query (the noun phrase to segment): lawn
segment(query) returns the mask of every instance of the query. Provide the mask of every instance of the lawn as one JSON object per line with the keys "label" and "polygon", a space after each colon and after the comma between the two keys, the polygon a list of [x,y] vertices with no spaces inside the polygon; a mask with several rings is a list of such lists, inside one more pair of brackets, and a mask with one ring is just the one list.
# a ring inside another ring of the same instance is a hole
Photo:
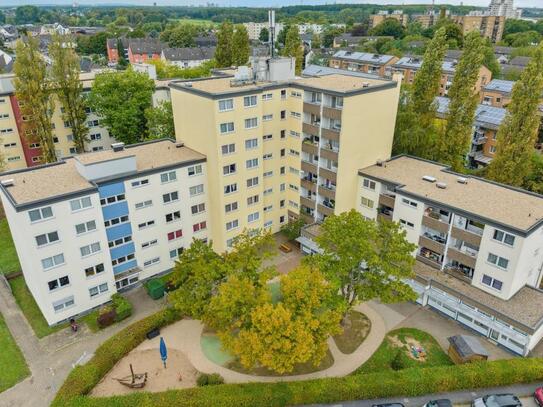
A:
{"label": "lawn", "polygon": [[11,235],[7,220],[3,218],[0,222],[0,247],[2,248],[0,251],[0,273],[5,274],[20,271],[20,266],[18,258],[13,241]]}
{"label": "lawn", "polygon": [[52,327],[48,326],[46,321],[26,285],[24,278],[22,276],[9,280],[10,285],[14,296],[17,303],[38,338],[41,338],[65,328],[68,324],[67,323]]}
{"label": "lawn", "polygon": [[2,350],[0,353],[0,366],[5,367],[0,370],[0,393],[16,384],[30,374],[23,355],[9,331],[1,314],[0,315],[0,349]]}
{"label": "lawn", "polygon": [[[426,332],[412,328],[400,328],[389,332],[378,349],[367,362],[357,369],[354,373],[372,373],[385,370],[399,370],[404,368],[417,367],[431,367],[447,365],[452,365],[453,363],[434,338]],[[425,350],[426,356],[418,360],[413,357],[410,347],[415,343],[419,344]]]}
{"label": "lawn", "polygon": [[371,327],[371,323],[367,316],[357,311],[351,310],[347,314],[343,323],[343,333],[339,335],[334,336],[334,340],[338,348],[342,353],[347,354],[353,353],[362,343],[370,332]]}

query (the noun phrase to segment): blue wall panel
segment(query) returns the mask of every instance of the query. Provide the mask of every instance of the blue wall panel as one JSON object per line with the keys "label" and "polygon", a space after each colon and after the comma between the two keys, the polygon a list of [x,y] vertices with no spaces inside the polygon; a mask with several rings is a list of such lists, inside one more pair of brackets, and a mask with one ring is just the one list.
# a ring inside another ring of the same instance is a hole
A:
{"label": "blue wall panel", "polygon": [[132,235],[131,223],[125,223],[123,224],[111,227],[107,229],[106,228],[106,233],[108,240],[109,241],[113,240],[130,235]]}
{"label": "blue wall panel", "polygon": [[131,269],[136,267],[137,265],[137,263],[135,259],[128,262],[122,263],[121,265],[115,266],[113,267],[114,275]]}
{"label": "blue wall panel", "polygon": [[131,254],[135,252],[135,247],[133,242],[117,247],[115,247],[110,249],[111,259],[113,260],[126,255]]}
{"label": "blue wall panel", "polygon": [[125,200],[117,203],[109,205],[102,207],[103,217],[104,215],[104,220],[108,220],[113,218],[117,218],[129,214],[128,204]]}
{"label": "blue wall panel", "polygon": [[124,181],[119,183],[115,183],[98,186],[98,190],[100,198],[104,198],[125,193]]}

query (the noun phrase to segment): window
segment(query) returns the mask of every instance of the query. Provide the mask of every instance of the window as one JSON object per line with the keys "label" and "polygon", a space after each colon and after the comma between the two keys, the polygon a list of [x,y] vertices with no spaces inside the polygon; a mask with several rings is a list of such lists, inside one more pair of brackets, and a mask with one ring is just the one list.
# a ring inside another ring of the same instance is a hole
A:
{"label": "window", "polygon": [[254,138],[255,139],[249,139],[245,141],[245,146],[246,150],[248,150],[253,149],[258,147],[258,139]]}
{"label": "window", "polygon": [[286,110],[282,110],[280,113],[280,119],[282,120],[286,119]]}
{"label": "window", "polygon": [[363,184],[364,188],[370,189],[371,190],[375,190],[376,184],[374,181],[364,178],[363,180]]}
{"label": "window", "polygon": [[223,167],[223,175],[231,175],[235,173],[236,171],[236,164],[234,163],[224,166]]}
{"label": "window", "polygon": [[96,242],[82,247],[80,249],[81,256],[84,257],[97,253],[101,250],[100,243]]}
{"label": "window", "polygon": [[132,241],[132,236],[129,235],[129,236],[122,237],[108,242],[108,247],[111,248],[123,245]]}
{"label": "window", "polygon": [[284,200],[280,200],[280,208],[284,208],[285,206],[285,200],[283,199]]}
{"label": "window", "polygon": [[168,241],[171,241],[182,237],[183,236],[182,231],[181,229],[174,231],[167,234]]}
{"label": "window", "polygon": [[84,271],[87,278],[101,273],[105,271],[105,268],[103,263],[100,263],[100,264],[86,268],[85,269]]}
{"label": "window", "polygon": [[105,198],[101,198],[100,201],[101,206],[104,206],[112,204],[123,201],[126,199],[125,196],[125,194],[118,194],[120,195],[116,195]]}
{"label": "window", "polygon": [[131,186],[135,188],[138,187],[150,184],[148,179],[142,179],[140,180],[132,181],[131,184]]}
{"label": "window", "polygon": [[515,236],[497,229],[494,229],[493,239],[506,244],[510,246],[514,246]]}
{"label": "window", "polygon": [[226,223],[226,230],[229,231],[234,229],[238,227],[239,227],[239,222],[237,219]]}
{"label": "window", "polygon": [[259,218],[259,212],[255,212],[248,215],[248,221],[249,223],[257,221]]}
{"label": "window", "polygon": [[85,197],[81,198],[70,201],[70,205],[72,212],[80,210],[91,207],[92,206],[91,199],[90,197]]}
{"label": "window", "polygon": [[237,183],[232,183],[234,184],[225,185],[224,188],[224,194],[230,194],[236,192],[237,192]]}
{"label": "window", "polygon": [[22,158],[19,156],[14,156],[12,157],[8,157],[7,160],[9,162],[19,161]]}
{"label": "window", "polygon": [[267,171],[263,173],[263,177],[265,178],[273,176],[273,171]]}
{"label": "window", "polygon": [[145,201],[139,202],[135,204],[135,209],[141,209],[146,208],[152,206],[152,200],[147,200]]}
{"label": "window", "polygon": [[291,96],[299,98],[302,96],[301,92],[295,91],[291,91]]}
{"label": "window", "polygon": [[90,127],[94,127],[99,126],[99,120],[91,120],[87,122],[87,126],[90,128]]}
{"label": "window", "polygon": [[291,117],[296,118],[301,118],[301,113],[293,111],[290,112]]}
{"label": "window", "polygon": [[273,114],[266,114],[268,115],[263,115],[262,120],[265,121],[271,121],[273,118]]}
{"label": "window", "polygon": [[191,206],[191,214],[194,215],[201,213],[205,211],[205,203],[201,203],[196,205]]}
{"label": "window", "polygon": [[201,164],[189,167],[188,168],[188,176],[190,176],[201,175],[203,172],[202,166]]}
{"label": "window", "polygon": [[417,202],[415,202],[405,198],[402,198],[402,203],[411,207],[416,208],[418,206]]}
{"label": "window", "polygon": [[[17,144],[15,142],[11,142],[13,143],[4,144],[4,148],[7,148],[16,147]],[[3,132],[1,131],[0,131],[1,134]]]}
{"label": "window", "polygon": [[273,188],[267,188],[269,189],[265,189],[263,192],[263,195],[266,196],[272,193],[273,193]]}
{"label": "window", "polygon": [[492,253],[488,253],[487,261],[490,263],[503,269],[507,269],[509,260]]}
{"label": "window", "polygon": [[299,190],[298,186],[297,186],[293,184],[289,184],[289,189],[294,191],[298,191]]}
{"label": "window", "polygon": [[300,171],[298,169],[291,166],[289,166],[289,171],[291,174],[295,174],[295,175],[299,176]]}
{"label": "window", "polygon": [[143,263],[144,268],[149,267],[153,265],[158,264],[160,261],[160,257],[156,257],[149,260],[144,261],[144,265]]}
{"label": "window", "polygon": [[271,100],[273,98],[273,94],[271,93],[267,93],[262,95],[262,100],[266,101],[267,100]]}
{"label": "window", "polygon": [[300,133],[293,130],[292,129],[289,133],[291,137],[298,138],[300,138]]}
{"label": "window", "polygon": [[206,221],[202,221],[202,222],[197,223],[193,225],[193,232],[198,232],[206,229],[207,227]]}
{"label": "window", "polygon": [[247,204],[248,206],[253,205],[259,202],[259,195],[253,195],[255,196],[248,197],[247,200]]}
{"label": "window", "polygon": [[501,291],[503,284],[500,280],[495,279],[485,274],[483,274],[482,280],[482,284],[486,285],[499,291]]}
{"label": "window", "polygon": [[284,215],[283,215],[279,217],[280,221],[280,225],[281,224],[285,223],[286,219]]}
{"label": "window", "polygon": [[226,204],[225,207],[225,213],[230,213],[228,212],[236,211],[238,208],[238,202],[231,202],[233,203]]}
{"label": "window", "polygon": [[102,137],[100,133],[93,133],[95,134],[90,134],[89,137],[90,141],[102,140],[101,139]]}
{"label": "window", "polygon": [[40,146],[40,143],[30,143],[29,146],[30,149],[35,149],[40,148],[41,144]]}
{"label": "window", "polygon": [[263,157],[264,160],[268,160],[273,158],[273,154],[271,153],[266,153],[268,154],[264,154]]}
{"label": "window", "polygon": [[263,212],[268,212],[272,210],[273,209],[273,205],[268,205],[270,206],[266,206],[263,208]]}
{"label": "window", "polygon": [[253,118],[245,119],[244,124],[245,122],[245,129],[249,129],[256,128],[258,125],[258,118],[256,117]]}
{"label": "window", "polygon": [[176,191],[174,191],[169,193],[163,194],[163,203],[167,203],[174,202],[178,200],[179,200],[178,192]]}
{"label": "window", "polygon": [[291,200],[289,200],[289,205],[294,208],[298,208],[299,207],[298,203]]}
{"label": "window", "polygon": [[403,226],[411,229],[414,228],[414,224],[411,222],[407,221],[403,219],[400,219],[400,224]]}
{"label": "window", "polygon": [[258,167],[258,158],[254,158],[246,161],[246,168],[249,169],[255,168]]}
{"label": "window", "polygon": [[47,270],[61,265],[65,263],[64,255],[61,253],[41,260],[41,263],[44,270]]}
{"label": "window", "polygon": [[198,184],[200,185],[193,186],[189,188],[189,194],[191,197],[205,193],[204,192],[204,185],[202,184]]}
{"label": "window", "polygon": [[259,184],[259,180],[258,177],[255,177],[247,179],[246,184],[247,184],[247,188],[250,188],[258,185]]}
{"label": "window", "polygon": [[491,147],[490,145],[489,151],[492,155],[493,154],[496,152],[496,146],[492,145]]}
{"label": "window", "polygon": [[141,248],[144,249],[154,246],[158,244],[158,240],[157,239],[153,239],[153,240],[148,241],[141,244]]}
{"label": "window", "polygon": [[53,216],[52,208],[50,207],[44,207],[39,209],[31,210],[28,212],[29,216],[31,222],[36,222],[40,220],[44,220]]}
{"label": "window", "polygon": [[75,297],[72,296],[53,302],[52,305],[55,312],[59,312],[75,305],[74,298]]}
{"label": "window", "polygon": [[272,134],[268,134],[263,136],[263,140],[266,141],[272,140],[273,136]]}
{"label": "window", "polygon": [[233,99],[222,99],[224,100],[219,100],[219,111],[221,112],[228,111],[233,109]]}
{"label": "window", "polygon": [[112,265],[115,266],[126,262],[134,259],[136,254],[132,253],[126,256],[122,256],[116,259],[112,260]]}
{"label": "window", "polygon": [[280,91],[281,97],[281,99],[286,99],[287,95],[287,93],[286,89],[284,89]]}
{"label": "window", "polygon": [[138,224],[138,229],[141,230],[152,226],[156,223],[155,222],[154,220],[149,220],[151,221],[148,221]]}
{"label": "window", "polygon": [[93,298],[99,295],[108,291],[108,284],[106,283],[104,283],[97,286],[89,288],[89,294],[91,298]]}
{"label": "window", "polygon": [[178,178],[176,178],[176,172],[174,171],[170,171],[172,172],[168,172],[160,174],[161,183],[165,183],[174,181]]}
{"label": "window", "polygon": [[128,215],[126,215],[116,218],[113,218],[105,221],[104,224],[106,228],[112,226],[127,222],[128,222],[129,218]]}
{"label": "window", "polygon": [[220,126],[220,132],[221,134],[225,134],[229,133],[234,132],[234,124],[233,122],[230,122],[226,123],[221,123]]}
{"label": "window", "polygon": [[180,211],[176,211],[165,215],[166,224],[167,223],[168,223],[176,221],[181,219],[181,216]]}
{"label": "window", "polygon": [[282,192],[286,190],[286,186],[285,183],[281,183],[280,186],[280,192]]}
{"label": "window", "polygon": [[93,219],[92,221],[88,221],[80,224],[75,225],[76,234],[78,235],[89,232],[95,230],[96,230],[96,223]]}
{"label": "window", "polygon": [[289,149],[289,155],[295,156],[299,156],[300,154],[297,150],[291,149]]}
{"label": "window", "polygon": [[257,102],[257,96],[253,96],[255,95],[251,96],[245,96],[244,99],[244,107],[251,107],[256,106]]}
{"label": "window", "polygon": [[230,144],[222,145],[221,148],[222,155],[227,155],[235,153],[235,144],[233,143]]}
{"label": "window", "polygon": [[374,206],[374,201],[364,197],[361,197],[361,202],[362,206],[368,207],[369,208],[373,208]]}
{"label": "window", "polygon": [[178,258],[182,253],[184,249],[185,248],[181,247],[176,249],[170,250],[169,255],[171,259]]}

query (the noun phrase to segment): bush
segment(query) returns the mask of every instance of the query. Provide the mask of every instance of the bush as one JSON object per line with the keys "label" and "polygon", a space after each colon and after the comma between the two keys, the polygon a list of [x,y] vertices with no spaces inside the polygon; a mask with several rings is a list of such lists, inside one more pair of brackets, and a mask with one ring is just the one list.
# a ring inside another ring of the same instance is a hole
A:
{"label": "bush", "polygon": [[198,376],[197,381],[197,386],[202,387],[202,386],[213,385],[223,384],[224,383],[224,379],[223,378],[220,374],[216,373],[210,374],[202,373]]}
{"label": "bush", "polygon": [[116,312],[116,316],[115,321],[118,322],[132,315],[132,305],[126,298],[116,292],[111,298],[113,307]]}
{"label": "bush", "polygon": [[407,367],[406,360],[405,350],[403,349],[399,349],[393,359],[391,360],[390,365],[392,369],[396,371],[401,370]]}
{"label": "bush", "polygon": [[99,314],[97,318],[97,322],[100,328],[104,328],[111,325],[115,322],[116,318],[116,313],[115,309],[110,306],[105,306],[100,309]]}

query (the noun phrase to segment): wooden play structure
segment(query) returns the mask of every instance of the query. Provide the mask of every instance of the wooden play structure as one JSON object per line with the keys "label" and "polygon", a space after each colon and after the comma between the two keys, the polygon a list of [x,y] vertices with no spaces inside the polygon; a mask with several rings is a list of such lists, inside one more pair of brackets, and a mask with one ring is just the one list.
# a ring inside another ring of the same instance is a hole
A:
{"label": "wooden play structure", "polygon": [[140,389],[144,387],[146,383],[147,379],[147,372],[143,373],[134,373],[133,368],[131,363],[130,366],[131,375],[121,378],[115,378],[119,383],[133,389]]}

